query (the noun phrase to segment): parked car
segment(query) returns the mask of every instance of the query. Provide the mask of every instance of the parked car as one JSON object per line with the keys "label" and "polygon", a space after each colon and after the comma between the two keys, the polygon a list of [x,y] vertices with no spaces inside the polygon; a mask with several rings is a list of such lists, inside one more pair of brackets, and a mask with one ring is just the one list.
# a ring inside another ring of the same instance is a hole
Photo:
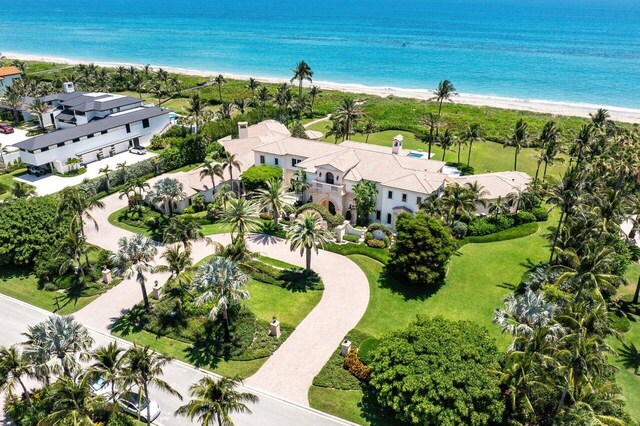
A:
{"label": "parked car", "polygon": [[107,383],[102,376],[98,376],[98,377],[90,381],[90,389],[93,395],[102,396],[106,399],[109,399],[111,396],[111,387]]}
{"label": "parked car", "polygon": [[160,416],[161,412],[159,405],[155,402],[139,396],[139,394],[134,392],[126,392],[117,401],[121,408],[126,412],[135,416],[140,412],[142,421],[147,421],[147,410],[149,407],[149,421],[152,422]]}
{"label": "parked car", "polygon": [[38,166],[30,165],[28,167],[28,172],[38,177],[44,175],[48,173],[48,171],[42,167]]}
{"label": "parked car", "polygon": [[139,146],[135,147],[133,147],[129,149],[129,152],[140,155],[143,155],[147,153],[147,152],[146,148]]}
{"label": "parked car", "polygon": [[10,134],[14,133],[14,131],[13,127],[12,127],[7,124],[0,124],[0,133],[6,134]]}

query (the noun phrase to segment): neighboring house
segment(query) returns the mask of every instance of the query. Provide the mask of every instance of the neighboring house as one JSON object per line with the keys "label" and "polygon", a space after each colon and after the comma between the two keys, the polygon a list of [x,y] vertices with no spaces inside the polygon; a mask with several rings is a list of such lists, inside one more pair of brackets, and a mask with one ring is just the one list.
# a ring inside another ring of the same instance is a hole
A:
{"label": "neighboring house", "polygon": [[0,67],[0,96],[4,90],[9,87],[12,86],[15,79],[21,78],[21,71],[14,66],[7,66],[3,67]]}
{"label": "neighboring house", "polygon": [[254,165],[267,164],[282,168],[285,182],[289,182],[295,172],[301,169],[305,171],[310,185],[305,199],[324,206],[332,213],[339,213],[352,222],[356,222],[355,196],[352,188],[363,180],[375,182],[378,192],[375,209],[369,220],[393,226],[398,215],[402,212],[416,212],[426,197],[434,193],[441,194],[447,185],[464,184],[475,180],[485,187],[487,193],[485,197],[488,202],[525,188],[531,179],[527,175],[519,172],[495,173],[465,177],[456,177],[447,175],[444,162],[427,159],[423,154],[404,150],[402,134],[395,137],[390,148],[348,141],[336,144],[293,138],[285,126],[272,119],[249,127],[246,123],[239,123],[239,139],[227,137],[219,141],[225,149],[236,156],[240,162],[242,172]]}
{"label": "neighboring house", "polygon": [[[186,208],[191,205],[195,195],[199,194],[203,197],[204,201],[208,203],[213,201],[214,189],[210,178],[206,177],[201,180],[200,175],[201,167],[193,170],[184,172],[177,172],[167,176],[166,175],[155,177],[146,182],[151,186],[146,192],[145,198],[148,203],[148,196],[156,182],[167,177],[178,180],[183,186],[183,190],[187,197],[182,200],[174,202],[172,208],[175,213],[183,213]],[[167,207],[162,203],[157,203],[154,207],[163,212],[168,214]],[[216,177],[216,189],[224,182],[218,177]],[[228,173],[225,173],[226,179],[228,180]]]}
{"label": "neighboring house", "polygon": [[162,108],[143,106],[141,100],[125,96],[100,93],[90,93],[74,92],[72,83],[65,83],[65,93],[46,96],[41,99],[51,105],[48,122],[55,124],[57,130],[27,139],[15,145],[19,149],[22,161],[28,165],[43,167],[49,171],[63,173],[69,170],[68,159],[78,158],[83,165],[126,151],[131,147],[147,146],[153,136],[165,130],[170,124],[170,111]]}
{"label": "neighboring house", "polygon": [[[480,174],[476,175],[460,176],[453,177],[454,181],[460,185],[476,183],[483,188],[486,194],[482,197],[487,206],[477,205],[477,213],[488,213],[489,206],[496,201],[499,197],[506,203],[509,195],[515,193],[526,190],[531,182],[531,178],[525,172],[510,171],[512,172],[501,172]],[[510,209],[514,211],[515,207]]]}

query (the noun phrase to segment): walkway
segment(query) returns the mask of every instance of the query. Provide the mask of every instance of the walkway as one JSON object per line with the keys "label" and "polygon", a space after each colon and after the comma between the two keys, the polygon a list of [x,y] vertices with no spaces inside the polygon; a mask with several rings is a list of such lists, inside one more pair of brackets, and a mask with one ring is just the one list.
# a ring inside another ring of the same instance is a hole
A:
{"label": "walkway", "polygon": [[[249,385],[302,405],[308,406],[307,392],[313,380],[338,346],[345,335],[356,326],[366,309],[369,301],[369,288],[367,278],[361,269],[346,257],[326,251],[322,251],[312,259],[312,267],[322,278],[325,288],[322,299],[257,373],[246,381]],[[108,332],[116,319],[142,299],[139,285],[130,278],[104,294],[75,314],[76,318],[85,324],[99,331]],[[132,233],[110,224],[107,219],[110,214],[126,205],[126,200],[119,199],[116,193],[103,199],[106,209],[92,212],[99,226],[99,231],[88,225],[86,231],[89,242],[112,251],[117,250],[117,242],[120,238],[132,235]],[[304,266],[304,259],[296,252],[291,252],[285,240],[255,234],[248,242],[250,250],[299,266]],[[194,263],[213,253],[213,247],[203,242],[195,242],[192,248]],[[167,280],[168,274],[149,274],[148,287],[150,292],[156,279],[161,286]],[[210,236],[213,241],[224,243],[230,242],[227,234]],[[161,247],[157,256],[163,251]]]}
{"label": "walkway", "polygon": [[311,126],[317,123],[330,120],[331,116],[332,115],[326,115],[328,116],[318,119],[314,120],[304,125],[304,128],[307,129]]}

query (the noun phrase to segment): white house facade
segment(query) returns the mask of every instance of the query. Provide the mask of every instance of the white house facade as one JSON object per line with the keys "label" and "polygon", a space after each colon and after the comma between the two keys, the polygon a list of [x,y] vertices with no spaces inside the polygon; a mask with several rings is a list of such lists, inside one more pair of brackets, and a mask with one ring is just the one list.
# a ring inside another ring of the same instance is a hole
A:
{"label": "white house facade", "polygon": [[11,87],[16,79],[21,78],[21,71],[14,66],[8,66],[4,67],[0,67],[0,96],[6,88]]}

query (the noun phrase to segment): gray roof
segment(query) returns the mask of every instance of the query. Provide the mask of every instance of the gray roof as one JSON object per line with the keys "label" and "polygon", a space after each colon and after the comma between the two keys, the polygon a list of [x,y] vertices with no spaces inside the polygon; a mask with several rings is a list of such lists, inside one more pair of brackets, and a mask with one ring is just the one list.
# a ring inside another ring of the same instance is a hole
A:
{"label": "gray roof", "polygon": [[156,107],[147,107],[115,115],[108,116],[102,119],[92,121],[86,124],[59,130],[30,138],[18,143],[14,145],[18,148],[29,151],[39,149],[100,132],[106,130],[169,113],[169,110]]}
{"label": "gray roof", "polygon": [[111,109],[129,105],[138,104],[142,103],[141,99],[131,97],[127,96],[123,96],[113,99],[113,96],[109,94],[104,94],[106,95],[95,97],[97,96],[79,96],[63,102],[61,103],[68,109],[81,112],[96,111],[106,111]]}
{"label": "gray roof", "polygon": [[40,99],[44,102],[50,102],[58,100],[59,101],[66,101],[83,95],[87,93],[88,92],[80,91],[73,91],[75,92],[67,93],[58,93],[44,96]]}
{"label": "gray roof", "polygon": [[75,122],[77,120],[76,119],[75,115],[70,112],[66,110],[56,116],[57,119],[63,121],[67,121],[67,122],[71,121]]}

